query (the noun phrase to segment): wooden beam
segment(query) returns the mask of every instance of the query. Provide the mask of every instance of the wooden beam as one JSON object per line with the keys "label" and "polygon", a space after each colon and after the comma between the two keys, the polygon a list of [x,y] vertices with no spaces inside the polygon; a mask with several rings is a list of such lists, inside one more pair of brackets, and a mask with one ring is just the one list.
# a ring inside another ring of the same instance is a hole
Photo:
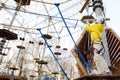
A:
{"label": "wooden beam", "polygon": [[77,67],[79,72],[80,70],[79,75],[82,76],[88,75],[88,74],[85,68],[78,55],[76,51],[74,50],[76,49],[73,49],[71,50],[73,55],[75,58],[77,62]]}
{"label": "wooden beam", "polygon": [[86,0],[86,1],[80,11],[80,13],[82,13],[88,4],[89,2],[89,0]]}
{"label": "wooden beam", "polygon": [[[88,74],[79,56],[75,49],[75,47],[73,47],[71,51],[77,62],[77,68],[79,72],[79,75],[82,76],[88,75]],[[86,32],[87,31],[84,31],[79,38],[76,43],[81,50],[82,48],[81,47],[83,46],[80,46],[81,41],[83,41],[83,38]]]}

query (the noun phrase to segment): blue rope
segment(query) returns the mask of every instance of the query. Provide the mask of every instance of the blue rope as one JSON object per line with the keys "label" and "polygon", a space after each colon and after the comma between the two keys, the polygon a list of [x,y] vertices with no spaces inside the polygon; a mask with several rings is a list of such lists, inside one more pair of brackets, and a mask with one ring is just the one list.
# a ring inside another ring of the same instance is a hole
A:
{"label": "blue rope", "polygon": [[58,61],[58,60],[53,52],[50,47],[47,41],[41,31],[41,27],[40,29],[37,29],[40,33],[45,42],[47,46],[51,52],[55,60],[64,74],[67,80],[70,80],[62,67]]}
{"label": "blue rope", "polygon": [[82,61],[84,65],[88,72],[91,72],[91,70],[88,65],[88,64],[85,60],[80,51],[74,39],[73,38],[73,37],[69,29],[63,16],[60,10],[59,5],[61,4],[57,3],[55,5],[57,8],[64,23],[68,31],[68,32],[72,39],[74,43],[78,54],[79,54]]}

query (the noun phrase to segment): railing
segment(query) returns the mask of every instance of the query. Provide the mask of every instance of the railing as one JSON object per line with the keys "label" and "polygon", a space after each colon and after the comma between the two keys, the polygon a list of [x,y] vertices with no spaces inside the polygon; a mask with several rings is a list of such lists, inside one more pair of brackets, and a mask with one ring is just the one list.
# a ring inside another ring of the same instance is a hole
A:
{"label": "railing", "polygon": [[107,29],[106,32],[108,34],[106,34],[108,45],[109,52],[111,65],[112,67],[116,68],[116,70],[114,69],[113,73],[120,74],[120,37],[111,29]]}

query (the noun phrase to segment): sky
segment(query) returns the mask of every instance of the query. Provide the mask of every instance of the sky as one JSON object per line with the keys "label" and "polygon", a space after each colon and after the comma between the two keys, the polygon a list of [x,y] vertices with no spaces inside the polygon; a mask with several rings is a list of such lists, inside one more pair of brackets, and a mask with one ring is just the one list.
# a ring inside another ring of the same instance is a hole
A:
{"label": "sky", "polygon": [[106,10],[106,17],[110,18],[110,21],[107,22],[108,26],[109,27],[113,28],[113,29],[120,37],[120,0],[103,0],[104,2],[104,3]]}

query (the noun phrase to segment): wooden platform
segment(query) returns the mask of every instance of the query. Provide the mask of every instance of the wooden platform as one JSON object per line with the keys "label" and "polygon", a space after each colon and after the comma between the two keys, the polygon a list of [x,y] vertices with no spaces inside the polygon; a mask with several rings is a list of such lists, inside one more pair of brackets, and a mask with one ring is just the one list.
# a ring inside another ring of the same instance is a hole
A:
{"label": "wooden platform", "polygon": [[31,0],[13,0],[16,1],[18,3],[20,3],[22,5],[30,5]]}
{"label": "wooden platform", "polygon": [[[10,80],[10,75],[0,75],[0,80]],[[18,76],[14,76],[14,79],[12,80],[27,80],[27,78]]]}
{"label": "wooden platform", "polygon": [[0,29],[0,37],[5,38],[8,40],[16,40],[18,38],[17,34],[5,29]]}
{"label": "wooden platform", "polygon": [[84,76],[73,80],[120,80],[120,75],[88,75]]}
{"label": "wooden platform", "polygon": [[[112,74],[116,75],[120,75],[120,37],[114,32],[116,31],[112,31],[114,30],[109,28],[105,30],[108,44],[108,48],[110,59],[111,66],[109,66],[110,70],[111,70]],[[79,48],[81,53],[88,64],[89,64],[90,68],[95,68],[91,65],[93,65],[92,58],[92,54],[89,53],[92,53],[90,49],[91,49],[90,38],[89,34],[90,35],[88,32],[84,31],[80,36],[76,43],[77,44]],[[77,67],[79,75],[82,76],[88,75],[88,74],[85,68],[84,67],[81,59],[76,51],[75,47],[73,47],[72,52],[72,53],[75,58],[77,62]]]}

